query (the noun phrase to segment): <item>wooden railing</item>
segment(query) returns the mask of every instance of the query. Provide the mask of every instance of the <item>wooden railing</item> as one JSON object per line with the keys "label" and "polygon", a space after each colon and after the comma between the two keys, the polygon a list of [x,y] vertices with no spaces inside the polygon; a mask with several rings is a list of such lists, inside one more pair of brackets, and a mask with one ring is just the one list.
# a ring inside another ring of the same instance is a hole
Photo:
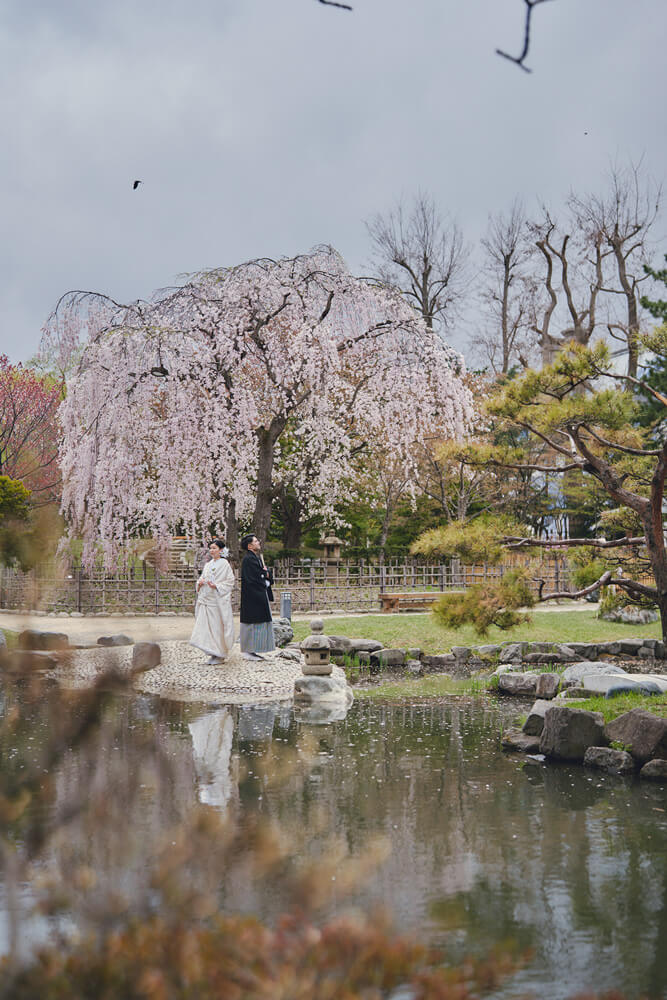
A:
{"label": "wooden railing", "polygon": [[[279,610],[281,593],[289,592],[293,611],[336,610],[380,610],[380,594],[396,592],[431,592],[462,591],[474,584],[499,578],[517,563],[498,565],[463,565],[455,560],[445,563],[410,560],[382,565],[366,562],[341,561],[337,563],[278,561],[274,564],[276,604],[273,609]],[[196,574],[195,569],[173,576],[143,562],[139,568],[116,574],[100,572],[88,573],[76,568],[64,575],[42,571],[23,573],[14,569],[0,568],[0,608],[35,610],[54,612],[107,613],[128,611],[147,614],[192,611],[194,607]],[[542,561],[539,574],[545,581],[547,590],[571,590],[569,568],[564,559],[551,557]],[[239,604],[238,580],[232,600],[236,610]]]}

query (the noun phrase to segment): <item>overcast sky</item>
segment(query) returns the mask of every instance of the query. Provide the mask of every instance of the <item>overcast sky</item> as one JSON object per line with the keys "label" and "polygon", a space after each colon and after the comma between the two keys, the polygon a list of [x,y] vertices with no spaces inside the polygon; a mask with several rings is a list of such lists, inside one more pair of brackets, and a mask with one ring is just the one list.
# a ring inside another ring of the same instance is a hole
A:
{"label": "overcast sky", "polygon": [[[4,0],[0,17],[0,182],[2,194],[0,349],[16,361],[28,359],[38,348],[41,327],[61,293],[73,288],[103,291],[122,301],[144,297],[188,271],[264,256],[290,255],[331,242],[360,274],[370,254],[364,220],[421,188],[457,218],[469,242],[478,241],[490,212],[507,208],[518,194],[530,209],[539,197],[557,208],[572,187],[581,193],[599,188],[612,161],[640,160],[657,180],[664,180],[667,148],[665,121],[667,5],[664,0],[554,0],[535,9],[529,75],[494,54],[496,46],[519,53],[523,35],[522,0],[352,0],[353,13],[303,0]],[[663,214],[657,235],[667,233]]]}

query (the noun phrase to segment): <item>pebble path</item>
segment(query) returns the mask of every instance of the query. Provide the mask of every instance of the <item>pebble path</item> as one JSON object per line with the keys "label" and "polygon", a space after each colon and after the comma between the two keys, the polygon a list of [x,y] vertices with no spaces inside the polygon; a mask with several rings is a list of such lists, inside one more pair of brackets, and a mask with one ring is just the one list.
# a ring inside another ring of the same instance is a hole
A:
{"label": "pebble path", "polygon": [[[277,650],[261,661],[244,660],[236,645],[227,661],[219,665],[209,665],[205,654],[185,642],[172,640],[160,642],[161,662],[157,667],[136,675],[132,684],[136,690],[182,701],[221,700],[228,704],[292,699],[295,679],[302,675],[300,652],[293,647]],[[68,664],[59,667],[57,673],[60,681],[67,686],[76,687],[89,686],[104,671],[115,667],[124,673],[131,670],[133,646],[115,647],[100,647],[75,650],[70,655]]]}

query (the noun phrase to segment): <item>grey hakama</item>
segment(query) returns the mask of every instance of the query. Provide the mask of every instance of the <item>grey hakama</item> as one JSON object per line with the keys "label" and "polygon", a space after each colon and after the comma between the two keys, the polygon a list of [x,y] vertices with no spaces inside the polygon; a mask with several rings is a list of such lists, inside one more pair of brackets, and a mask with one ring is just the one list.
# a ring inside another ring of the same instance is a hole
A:
{"label": "grey hakama", "polygon": [[[204,582],[198,591],[195,613],[195,625],[189,643],[211,656],[226,658],[231,651],[234,641],[234,626],[231,602],[231,596],[234,585],[234,573],[228,561],[224,558],[212,559],[205,564],[200,580]],[[215,585],[215,590],[207,585],[207,580]]]}
{"label": "grey hakama", "polygon": [[251,623],[253,624],[240,623],[240,646],[242,652],[267,653],[275,650],[275,643],[273,626],[272,622]]}

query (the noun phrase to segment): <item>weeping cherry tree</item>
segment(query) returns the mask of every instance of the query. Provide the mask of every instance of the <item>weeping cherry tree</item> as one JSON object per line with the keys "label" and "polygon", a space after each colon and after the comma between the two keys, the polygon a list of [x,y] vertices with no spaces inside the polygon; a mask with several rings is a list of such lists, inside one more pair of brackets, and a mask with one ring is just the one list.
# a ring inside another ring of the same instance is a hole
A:
{"label": "weeping cherry tree", "polygon": [[84,538],[84,562],[90,565],[101,549],[106,564],[111,565],[130,539],[146,533],[162,538],[179,529],[198,537],[214,527],[227,531],[232,548],[240,518],[262,538],[268,529],[283,435],[289,438],[290,479],[309,509],[331,516],[344,479],[352,473],[352,459],[371,441],[378,441],[412,473],[416,443],[429,435],[463,437],[472,417],[471,395],[462,382],[463,360],[428,329],[419,315],[391,288],[352,275],[333,248],[324,247],[291,259],[259,259],[234,267],[195,273],[182,287],[156,294],[151,300],[122,305],[96,293],[69,292],[55,309],[49,329],[56,328],[63,310],[71,316],[80,313],[88,335],[61,406],[63,506],[71,534]]}

